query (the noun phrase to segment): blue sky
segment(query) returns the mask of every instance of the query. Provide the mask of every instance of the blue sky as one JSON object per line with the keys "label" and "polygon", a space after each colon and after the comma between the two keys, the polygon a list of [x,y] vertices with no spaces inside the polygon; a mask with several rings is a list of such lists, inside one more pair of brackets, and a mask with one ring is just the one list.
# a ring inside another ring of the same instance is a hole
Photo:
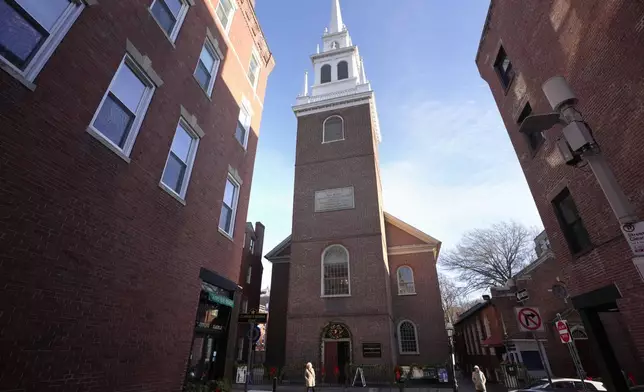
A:
{"label": "blue sky", "polygon": [[[365,62],[366,73],[376,94],[382,135],[380,154],[385,210],[442,241],[444,250],[453,247],[465,231],[486,226],[497,221],[513,219],[530,226],[542,226],[526,182],[488,86],[480,77],[474,61],[489,1],[479,0],[436,1],[432,0],[341,0],[343,19]],[[252,188],[248,221],[261,221],[266,227],[264,254],[290,234],[291,228],[296,122],[291,107],[302,88],[304,70],[312,71],[310,56],[314,52],[330,19],[331,0],[257,0],[256,11],[277,65],[269,79]],[[264,287],[270,283],[270,263],[264,261]]]}

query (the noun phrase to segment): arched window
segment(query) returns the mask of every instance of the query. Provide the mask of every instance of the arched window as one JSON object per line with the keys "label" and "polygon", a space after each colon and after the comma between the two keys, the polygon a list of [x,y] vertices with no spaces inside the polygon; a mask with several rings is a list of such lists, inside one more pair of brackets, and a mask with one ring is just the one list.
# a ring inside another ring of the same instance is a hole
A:
{"label": "arched window", "polygon": [[323,143],[325,143],[344,140],[344,136],[343,121],[342,117],[335,115],[329,117],[324,121],[323,126]]}
{"label": "arched window", "polygon": [[579,325],[577,325],[570,327],[570,329],[571,335],[574,340],[588,340],[588,336],[586,332],[584,327]]}
{"label": "arched window", "polygon": [[346,79],[349,77],[348,70],[348,63],[345,61],[340,61],[337,66],[338,76],[338,80],[341,80]]}
{"label": "arched window", "polygon": [[402,266],[397,269],[398,285],[398,295],[406,295],[415,294],[415,289],[413,271],[410,266]]}
{"label": "arched window", "polygon": [[343,296],[350,295],[349,253],[346,248],[341,245],[331,245],[325,249],[322,255],[322,296]]}
{"label": "arched window", "polygon": [[404,320],[399,323],[398,328],[398,334],[399,346],[400,354],[419,354],[418,345],[418,340],[416,327],[412,321]]}
{"label": "arched window", "polygon": [[326,64],[321,67],[321,83],[327,83],[331,82],[331,65],[327,64]]}

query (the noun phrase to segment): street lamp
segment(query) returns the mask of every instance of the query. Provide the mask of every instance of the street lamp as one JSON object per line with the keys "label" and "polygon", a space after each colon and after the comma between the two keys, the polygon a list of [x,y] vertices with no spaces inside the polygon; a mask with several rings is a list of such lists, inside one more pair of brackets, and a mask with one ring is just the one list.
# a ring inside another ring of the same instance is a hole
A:
{"label": "street lamp", "polygon": [[446,324],[446,329],[449,340],[450,350],[450,357],[452,372],[452,381],[453,391],[456,392],[458,391],[458,383],[456,377],[455,361],[454,344],[454,334],[455,330],[450,320]]}

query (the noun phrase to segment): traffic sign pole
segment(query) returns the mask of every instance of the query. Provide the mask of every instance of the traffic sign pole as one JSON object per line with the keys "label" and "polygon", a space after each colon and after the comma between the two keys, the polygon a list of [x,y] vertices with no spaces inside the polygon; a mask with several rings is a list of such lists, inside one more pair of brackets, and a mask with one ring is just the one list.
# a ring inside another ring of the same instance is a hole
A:
{"label": "traffic sign pole", "polygon": [[252,347],[253,343],[252,341],[255,324],[254,320],[250,319],[249,322],[250,327],[248,337],[248,345],[249,345],[248,349],[247,368],[245,384],[244,391],[247,392],[248,390],[248,386],[251,374],[252,362]]}
{"label": "traffic sign pole", "polygon": [[[547,375],[548,380],[550,385],[552,386],[552,377],[549,365],[546,360],[546,356],[542,349],[541,345],[534,330],[532,330],[531,333],[534,340],[536,344],[539,355]],[[525,306],[525,300],[519,301],[522,306]],[[539,323],[542,324],[541,319],[539,315]],[[521,313],[517,316],[520,317]]]}
{"label": "traffic sign pole", "polygon": [[[573,338],[571,333],[569,332],[570,338],[566,344],[579,377],[582,382],[583,391],[587,391],[587,387],[584,381],[586,374],[582,364]],[[566,322],[562,318],[560,313],[557,313],[557,322]],[[570,332],[568,328],[566,325],[566,329]]]}

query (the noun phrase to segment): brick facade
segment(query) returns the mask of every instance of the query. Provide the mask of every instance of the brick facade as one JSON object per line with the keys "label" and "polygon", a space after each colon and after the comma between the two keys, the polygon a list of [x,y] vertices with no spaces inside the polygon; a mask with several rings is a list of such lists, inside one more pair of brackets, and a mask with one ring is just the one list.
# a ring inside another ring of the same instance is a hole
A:
{"label": "brick facade", "polygon": [[[36,78],[33,92],[8,73],[0,70],[0,322],[0,391],[181,391],[193,338],[202,269],[212,271],[234,286],[239,276],[243,235],[266,81],[274,65],[249,1],[240,0],[227,37],[213,13],[217,3],[197,0],[189,9],[176,41],[171,43],[148,10],[153,0],[101,1],[85,8]],[[85,132],[126,51],[127,40],[151,61],[151,66],[163,81],[152,97],[128,163]],[[205,134],[200,142],[184,206],[158,186],[181,111],[181,105],[194,115]],[[224,54],[210,100],[196,82],[193,74],[208,28]],[[228,167],[236,169],[242,182],[233,241],[217,231]],[[244,150],[234,137],[242,94],[251,102],[253,113],[248,149]],[[254,42],[262,63],[256,94],[246,76]],[[230,345],[221,349],[222,355],[232,356]]]}
{"label": "brick facade", "polygon": [[[602,1],[557,1],[517,2],[509,0],[492,0],[476,61],[482,77],[487,81],[498,106],[524,172],[557,259],[563,269],[561,276],[578,308],[587,313],[586,328],[608,316],[606,310],[618,309],[621,321],[624,329],[619,338],[636,351],[634,360],[617,357],[620,368],[642,379],[644,352],[644,284],[631,259],[631,252],[622,235],[617,221],[593,175],[588,168],[573,168],[563,164],[554,142],[562,135],[559,125],[545,132],[545,142],[534,151],[529,147],[525,137],[518,133],[517,118],[528,100],[534,113],[543,113],[551,110],[541,90],[542,83],[552,76],[564,75],[579,98],[578,107],[584,116],[626,195],[634,204],[640,217],[644,216],[644,169],[638,163],[644,159],[644,140],[639,129],[644,119],[644,94],[641,89],[644,61],[640,55],[644,37],[642,33],[644,6],[641,2],[624,0]],[[587,251],[572,255],[552,206],[552,201],[566,186],[569,190],[593,245]],[[511,61],[514,75],[506,91],[493,65],[501,45]],[[594,327],[589,331],[600,363],[611,363],[599,341],[603,333]],[[604,322],[603,330],[619,323]],[[619,368],[611,370],[613,377],[618,377]]]}

